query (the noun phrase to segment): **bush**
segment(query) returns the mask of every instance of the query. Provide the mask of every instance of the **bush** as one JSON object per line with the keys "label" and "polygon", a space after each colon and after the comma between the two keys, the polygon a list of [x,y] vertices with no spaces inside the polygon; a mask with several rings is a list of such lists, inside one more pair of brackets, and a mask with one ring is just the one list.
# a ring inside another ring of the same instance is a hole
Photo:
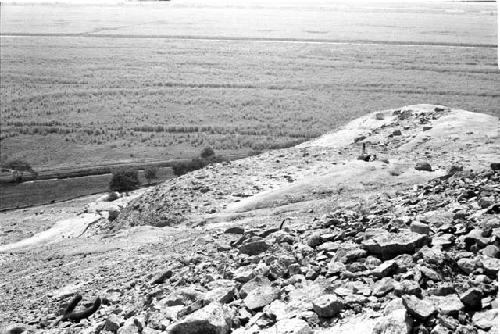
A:
{"label": "bush", "polygon": [[207,159],[213,157],[215,154],[214,150],[210,147],[207,147],[203,149],[200,155],[202,157],[200,158]]}
{"label": "bush", "polygon": [[149,183],[153,182],[151,181],[157,178],[158,167],[149,167],[145,169],[144,174],[145,177],[148,183]]}
{"label": "bush", "polygon": [[177,176],[179,176],[195,170],[200,169],[208,165],[207,161],[203,159],[195,158],[190,161],[182,162],[178,162],[176,163],[172,166],[174,174]]}
{"label": "bush", "polygon": [[112,178],[110,182],[109,187],[111,191],[117,191],[121,192],[126,191],[130,191],[136,189],[139,185],[139,178],[137,170],[124,169],[118,170],[113,172]]}

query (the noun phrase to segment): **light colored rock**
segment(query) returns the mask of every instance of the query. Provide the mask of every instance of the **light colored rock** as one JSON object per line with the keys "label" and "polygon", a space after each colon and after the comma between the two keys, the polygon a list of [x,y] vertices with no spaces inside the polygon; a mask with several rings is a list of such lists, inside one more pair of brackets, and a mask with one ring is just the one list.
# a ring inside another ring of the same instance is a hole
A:
{"label": "light colored rock", "polygon": [[403,295],[402,298],[403,304],[409,313],[409,314],[413,316],[417,319],[423,321],[427,319],[433,314],[434,314],[436,310],[434,306],[430,301],[419,299],[412,295]]}
{"label": "light colored rock", "polygon": [[402,230],[398,233],[392,233],[386,232],[378,234],[362,242],[363,245],[369,253],[381,256],[383,258],[389,259],[401,254],[407,253],[410,254],[414,253],[416,249],[421,247],[428,242],[428,237],[425,235],[415,233],[408,230]]}
{"label": "light colored rock", "polygon": [[230,308],[224,306],[219,303],[212,303],[188,316],[184,319],[171,325],[166,331],[170,334],[204,334],[208,333],[219,334],[225,334],[229,333],[232,319],[234,315]]}
{"label": "light colored rock", "polygon": [[408,316],[407,312],[404,308],[402,309],[398,309],[393,311],[387,315],[379,318],[376,323],[373,330],[372,334],[407,334],[411,333],[412,325],[412,319]]}
{"label": "light colored rock", "polygon": [[261,331],[262,334],[312,334],[313,332],[307,322],[301,319],[294,318],[292,319],[280,320],[272,327],[265,330]]}
{"label": "light colored rock", "polygon": [[324,295],[317,298],[313,301],[313,310],[321,317],[332,317],[337,314],[343,309],[344,305],[342,301],[335,295]]}

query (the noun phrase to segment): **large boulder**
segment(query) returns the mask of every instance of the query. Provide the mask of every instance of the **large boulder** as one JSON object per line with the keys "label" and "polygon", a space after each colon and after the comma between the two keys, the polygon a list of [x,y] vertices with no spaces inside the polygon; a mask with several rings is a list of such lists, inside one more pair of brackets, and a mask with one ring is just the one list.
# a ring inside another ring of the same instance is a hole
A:
{"label": "large boulder", "polygon": [[402,230],[397,233],[390,233],[386,231],[372,236],[362,241],[362,244],[369,253],[377,255],[385,259],[389,259],[401,254],[411,254],[423,246],[428,242],[428,238],[426,235],[420,234],[407,230]]}
{"label": "large boulder", "polygon": [[222,305],[219,303],[212,303],[188,316],[184,319],[171,325],[166,331],[170,334],[225,334],[229,333],[232,320],[233,314],[230,308]]}

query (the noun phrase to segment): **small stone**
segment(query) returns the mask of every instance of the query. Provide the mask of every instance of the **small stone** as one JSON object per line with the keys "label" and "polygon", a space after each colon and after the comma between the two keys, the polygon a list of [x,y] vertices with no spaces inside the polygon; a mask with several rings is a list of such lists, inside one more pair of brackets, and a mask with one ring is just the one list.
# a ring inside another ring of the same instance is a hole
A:
{"label": "small stone", "polygon": [[432,168],[430,164],[426,162],[418,162],[415,166],[415,170],[424,171],[432,171]]}
{"label": "small stone", "polygon": [[495,162],[497,163],[491,163],[490,166],[492,170],[500,170],[500,162]]}
{"label": "small stone", "polygon": [[417,319],[421,321],[427,320],[430,316],[436,312],[434,305],[430,302],[425,300],[419,299],[412,295],[403,295],[402,298],[403,304],[409,313]]}
{"label": "small stone", "polygon": [[393,131],[392,134],[394,136],[398,136],[402,135],[402,134],[401,130],[397,129]]}
{"label": "small stone", "polygon": [[427,131],[432,129],[432,127],[430,126],[423,126],[422,130],[423,128],[423,131]]}
{"label": "small stone", "polygon": [[439,274],[435,271],[427,267],[423,266],[422,265],[419,269],[425,277],[434,281],[439,281],[442,279],[440,274]]}
{"label": "small stone", "polygon": [[306,321],[296,318],[291,319],[286,319],[278,321],[274,326],[258,332],[260,333],[265,334],[312,334],[313,331]]}
{"label": "small stone", "polygon": [[247,296],[245,297],[244,302],[245,305],[248,309],[253,310],[259,309],[269,304],[278,297],[279,291],[275,288],[269,285],[264,285],[256,288],[249,292]]}
{"label": "small stone", "polygon": [[243,234],[245,233],[245,229],[241,227],[237,226],[236,226],[228,228],[223,232],[226,234]]}
{"label": "small stone", "polygon": [[373,290],[372,294],[375,296],[380,297],[385,295],[394,289],[394,282],[393,278],[385,277],[375,283],[372,289],[374,289]]}
{"label": "small stone", "polygon": [[[408,316],[407,312],[404,308],[395,310],[385,316],[378,318],[371,332],[365,332],[372,334],[410,334],[413,327],[413,323],[412,319]],[[356,331],[353,333],[360,333]]]}
{"label": "small stone", "polygon": [[310,247],[314,248],[322,244],[323,242],[322,238],[321,237],[322,233],[320,232],[316,232],[310,236],[307,243]]}
{"label": "small stone", "polygon": [[398,264],[393,260],[389,260],[384,262],[374,269],[372,270],[372,274],[376,277],[381,278],[379,277],[384,277],[392,275],[398,268]]}
{"label": "small stone", "polygon": [[428,288],[427,291],[429,295],[442,296],[453,294],[457,293],[456,292],[454,287],[453,284],[440,282],[438,285],[431,288]]}
{"label": "small stone", "polygon": [[413,232],[420,234],[429,235],[430,233],[430,228],[428,224],[421,222],[412,222],[410,226],[410,230]]}
{"label": "small stone", "polygon": [[440,296],[434,296],[429,298],[434,304],[438,310],[440,314],[449,315],[458,315],[459,311],[461,311],[464,307],[464,305],[458,297],[459,296],[452,294],[454,295]]}
{"label": "small stone", "polygon": [[477,259],[461,258],[463,259],[459,259],[457,262],[458,267],[463,271],[468,274],[472,273],[474,271],[478,264],[478,260]]}
{"label": "small stone", "polygon": [[266,251],[269,247],[265,241],[263,240],[259,240],[255,241],[246,243],[239,247],[239,252],[243,254],[252,255],[257,255],[261,253]]}
{"label": "small stone", "polygon": [[172,270],[167,270],[157,275],[157,277],[151,282],[154,284],[163,284],[167,279],[171,278],[173,274]]}
{"label": "small stone", "polygon": [[403,280],[399,282],[394,283],[395,294],[398,296],[407,295],[417,295],[417,296],[421,294],[421,289],[418,283],[412,280]]}
{"label": "small stone", "polygon": [[[476,312],[473,317],[472,320],[475,326],[484,330],[491,330],[491,333],[496,333],[498,330],[498,313],[497,309],[488,309],[490,310],[485,310],[480,312]],[[496,330],[493,329],[495,328]]]}
{"label": "small stone", "polygon": [[488,257],[484,257],[481,261],[482,264],[484,269],[484,273],[490,277],[492,278],[496,278],[500,269],[500,259],[492,258]]}
{"label": "small stone", "polygon": [[342,301],[335,295],[324,295],[317,298],[313,301],[313,310],[321,317],[332,317],[337,314],[343,309],[344,305]]}
{"label": "small stone", "polygon": [[171,325],[167,330],[168,333],[173,334],[199,334],[204,333],[225,334],[229,333],[232,320],[234,315],[231,309],[218,303],[212,303],[191,314],[182,320]]}
{"label": "small stone", "polygon": [[488,245],[483,249],[481,250],[481,254],[485,255],[492,258],[499,258],[500,253],[500,249],[497,246],[493,245]]}

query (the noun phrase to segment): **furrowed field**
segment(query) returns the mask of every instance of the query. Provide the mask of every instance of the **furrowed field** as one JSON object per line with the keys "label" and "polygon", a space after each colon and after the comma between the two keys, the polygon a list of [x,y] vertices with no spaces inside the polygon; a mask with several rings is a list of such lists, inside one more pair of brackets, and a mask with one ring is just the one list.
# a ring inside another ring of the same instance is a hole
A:
{"label": "furrowed field", "polygon": [[[322,22],[321,30],[305,32],[295,41],[263,41],[268,34],[255,35],[255,27],[239,24],[243,32],[229,31],[232,39],[180,39],[174,36],[159,37],[151,33],[154,22],[138,29],[140,36],[130,36],[131,28],[121,29],[117,20],[126,20],[126,15],[106,24],[106,33],[117,33],[113,36],[76,34],[97,29],[101,24],[93,20],[86,9],[76,15],[88,24],[83,30],[58,26],[56,18],[46,18],[44,36],[29,35],[41,30],[23,28],[13,19],[24,13],[14,6],[10,17],[7,5],[2,14],[1,62],[1,160],[20,158],[28,161],[37,169],[159,159],[187,158],[197,155],[203,147],[210,146],[219,154],[238,154],[289,146],[319,136],[369,111],[418,103],[432,103],[500,115],[500,78],[497,66],[497,50],[488,43],[496,40],[489,37],[471,38],[464,29],[458,37],[445,27],[460,26],[460,22],[471,25],[471,34],[485,30],[496,20],[482,7],[475,7],[473,12],[441,14],[446,20],[434,17],[434,12],[421,14],[448,26],[430,28],[427,41],[425,31],[399,40],[395,37],[386,43],[368,44],[366,39],[381,40],[367,24],[365,38],[359,29],[350,35],[335,35],[335,26]],[[187,28],[185,33],[206,38],[201,28],[193,32]],[[295,37],[283,27],[283,35],[273,32],[270,36]],[[345,44],[333,43],[334,39],[364,41]],[[182,27],[173,31],[161,31],[166,34],[182,34]],[[372,23],[371,13],[361,12],[367,22]],[[134,11],[135,6],[124,6],[123,11]],[[381,28],[384,24],[377,19],[376,24]],[[409,39],[420,44],[410,46]],[[155,31],[162,30],[160,21]],[[223,32],[210,32],[220,37]],[[484,8],[496,8],[492,3]],[[161,12],[167,16],[168,7]],[[65,31],[74,35],[62,36]],[[17,32],[23,36],[11,36]],[[239,25],[231,20],[230,25]]]}

